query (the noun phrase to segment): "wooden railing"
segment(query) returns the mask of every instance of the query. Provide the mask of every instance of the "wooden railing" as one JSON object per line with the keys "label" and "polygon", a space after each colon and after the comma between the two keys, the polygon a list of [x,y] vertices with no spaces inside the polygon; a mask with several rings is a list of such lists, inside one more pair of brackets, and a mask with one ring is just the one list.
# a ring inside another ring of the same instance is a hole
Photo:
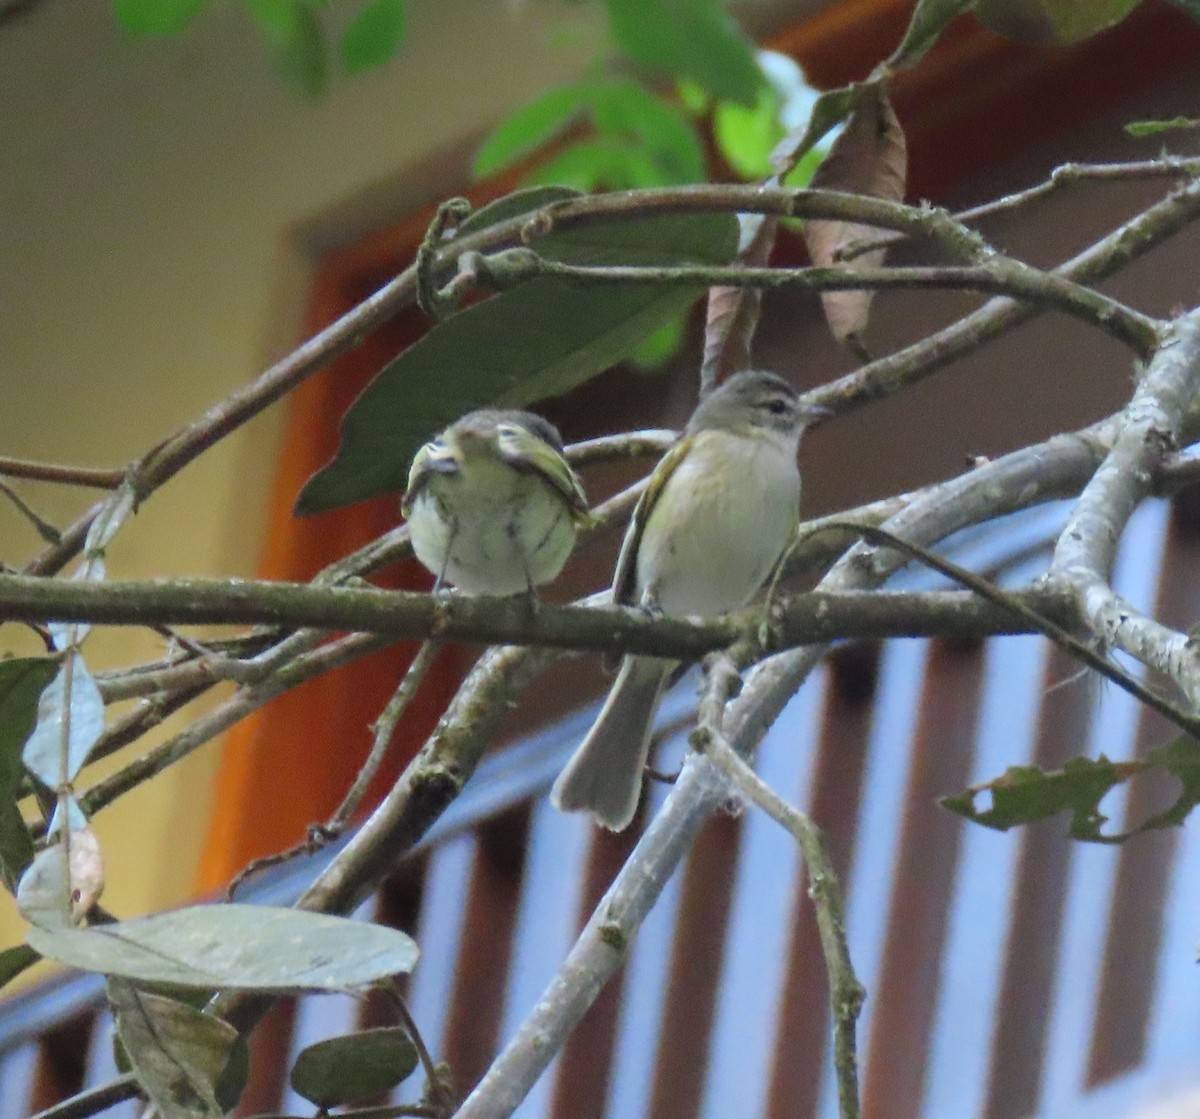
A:
{"label": "wooden railing", "polygon": [[[1025,761],[1052,766],[1079,752],[1127,757],[1170,736],[1121,692],[1072,678],[1076,668],[1033,637],[977,644],[913,641],[842,649],[803,688],[762,745],[758,768],[781,793],[811,810],[826,830],[847,891],[852,954],[869,995],[861,1030],[865,1113],[868,1119],[1128,1113],[1161,1093],[1200,1087],[1200,972],[1193,962],[1200,933],[1200,843],[1193,829],[1143,836],[1120,848],[1071,844],[1060,819],[1005,835],[965,824],[936,806],[936,797]],[[704,832],[637,939],[624,972],[609,986],[519,1113],[524,1117],[832,1119],[835,1108],[826,1056],[828,1021],[824,976],[799,856],[787,835],[758,813],[720,815]],[[578,927],[631,847],[634,834],[612,836],[550,809],[542,795],[591,717],[583,712],[538,737],[488,759],[415,855],[361,913],[411,931],[424,953],[407,989],[414,1016],[437,1057],[449,1061],[460,1091],[469,1089],[548,983]],[[94,976],[64,976],[3,1003],[0,1012],[0,1119],[18,1119],[115,1076],[102,983]],[[1187,510],[1154,504],[1138,512],[1116,576],[1122,593],[1176,623],[1200,618],[1200,534]],[[378,1021],[385,1011],[370,1000],[323,996],[282,1001],[254,1036],[255,1074],[239,1111],[307,1114],[285,1086],[290,1055],[319,1038]],[[668,702],[667,770],[682,752],[694,688],[687,680]],[[282,869],[253,886],[253,900],[285,904],[312,872],[311,864]],[[1114,795],[1113,822],[1144,816],[1160,789]],[[131,1119],[138,1105],[130,1100],[106,1113]],[[650,786],[648,812],[667,794]]]}

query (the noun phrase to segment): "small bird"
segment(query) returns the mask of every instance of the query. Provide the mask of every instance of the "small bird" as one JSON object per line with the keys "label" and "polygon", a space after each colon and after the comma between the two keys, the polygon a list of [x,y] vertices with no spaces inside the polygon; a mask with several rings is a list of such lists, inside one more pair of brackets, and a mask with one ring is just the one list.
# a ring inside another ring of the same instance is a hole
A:
{"label": "small bird", "polygon": [[[796,458],[800,437],[807,423],[825,410],[803,408],[793,387],[770,372],[749,371],[736,374],[700,401],[681,438],[659,463],[631,518],[614,575],[613,601],[677,615],[712,615],[744,606],[770,575],[798,527],[801,482]],[[552,787],[551,802],[562,811],[590,811],[602,826],[617,832],[628,825],[636,811],[657,705],[677,661],[640,655],[625,657],[597,720]]]}
{"label": "small bird", "polygon": [[467,594],[506,595],[529,592],[557,577],[573,549],[578,528],[591,520],[581,482],[564,457],[561,436],[553,424],[541,417],[525,411],[481,409],[463,416],[416,452],[400,507],[409,524],[413,549],[420,562],[436,576],[435,591],[447,582]]}

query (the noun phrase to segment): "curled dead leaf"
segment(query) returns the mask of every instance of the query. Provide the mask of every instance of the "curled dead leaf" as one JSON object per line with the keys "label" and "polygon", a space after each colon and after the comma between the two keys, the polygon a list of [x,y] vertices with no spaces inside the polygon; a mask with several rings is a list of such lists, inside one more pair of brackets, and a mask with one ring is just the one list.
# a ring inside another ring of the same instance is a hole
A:
{"label": "curled dead leaf", "polygon": [[[905,136],[881,82],[858,85],[846,126],[812,180],[811,187],[898,201],[904,197],[907,163]],[[840,263],[839,254],[848,247],[881,236],[875,228],[844,221],[811,220],[805,223],[804,236],[814,264],[826,268]],[[873,293],[865,289],[822,293],[826,319],[835,338],[861,351],[861,335],[866,326]],[[842,266],[854,270],[877,267],[883,261],[884,249],[860,252]]]}

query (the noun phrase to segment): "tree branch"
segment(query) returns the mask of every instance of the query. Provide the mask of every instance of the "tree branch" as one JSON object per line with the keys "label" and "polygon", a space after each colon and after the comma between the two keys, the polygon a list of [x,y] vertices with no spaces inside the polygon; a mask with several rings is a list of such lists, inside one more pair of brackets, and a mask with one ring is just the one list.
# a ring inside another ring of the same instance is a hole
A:
{"label": "tree branch", "polygon": [[[498,597],[424,593],[348,587],[321,587],[283,582],[195,579],[95,584],[0,574],[0,617],[7,619],[123,624],[243,624],[260,623],[334,631],[344,630],[394,639],[436,638],[440,640],[487,644],[520,644],[582,651],[642,653],[691,660],[734,643],[761,619],[755,610],[715,618],[654,617],[635,607],[540,604],[532,613],[524,596]],[[816,592],[778,603],[769,621],[777,647],[840,637],[924,636],[944,632],[965,636],[1029,631],[1004,613],[957,592],[841,595]],[[1024,593],[1032,607],[1062,619],[1062,598],[1051,591],[1033,589]]]}
{"label": "tree branch", "polygon": [[1171,333],[1144,374],[1123,417],[1121,427],[1109,453],[1079,497],[1055,549],[1050,575],[1073,588],[1083,617],[1098,640],[1121,649],[1175,681],[1194,708],[1200,708],[1200,660],[1191,638],[1144,615],[1107,584],[1118,542],[1133,511],[1150,492],[1154,473],[1164,455],[1176,446],[1186,412],[1200,391],[1200,311],[1191,311],[1176,320]]}

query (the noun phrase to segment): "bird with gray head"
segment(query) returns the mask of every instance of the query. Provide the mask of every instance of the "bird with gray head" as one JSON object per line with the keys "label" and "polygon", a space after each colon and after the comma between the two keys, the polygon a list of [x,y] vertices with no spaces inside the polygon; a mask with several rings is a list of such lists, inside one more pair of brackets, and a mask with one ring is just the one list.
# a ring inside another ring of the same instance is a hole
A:
{"label": "bird with gray head", "polygon": [[566,461],[559,431],[544,418],[525,411],[482,409],[463,416],[416,452],[401,506],[409,525],[413,549],[420,562],[436,576],[435,590],[447,582],[468,594],[508,595],[529,592],[557,577],[574,547],[578,528],[589,521],[587,501],[578,477]]}
{"label": "bird with gray head", "polygon": [[[795,455],[806,424],[824,411],[803,408],[793,387],[770,372],[748,371],[734,375],[700,402],[680,439],[658,464],[631,520],[618,561],[613,584],[613,600],[675,615],[713,615],[744,606],[769,577],[796,531],[799,521],[800,477]],[[589,811],[601,825],[615,831],[627,827],[636,810],[657,707],[665,686],[678,661],[639,655],[625,657],[599,716],[552,788],[551,800],[558,809]]]}

